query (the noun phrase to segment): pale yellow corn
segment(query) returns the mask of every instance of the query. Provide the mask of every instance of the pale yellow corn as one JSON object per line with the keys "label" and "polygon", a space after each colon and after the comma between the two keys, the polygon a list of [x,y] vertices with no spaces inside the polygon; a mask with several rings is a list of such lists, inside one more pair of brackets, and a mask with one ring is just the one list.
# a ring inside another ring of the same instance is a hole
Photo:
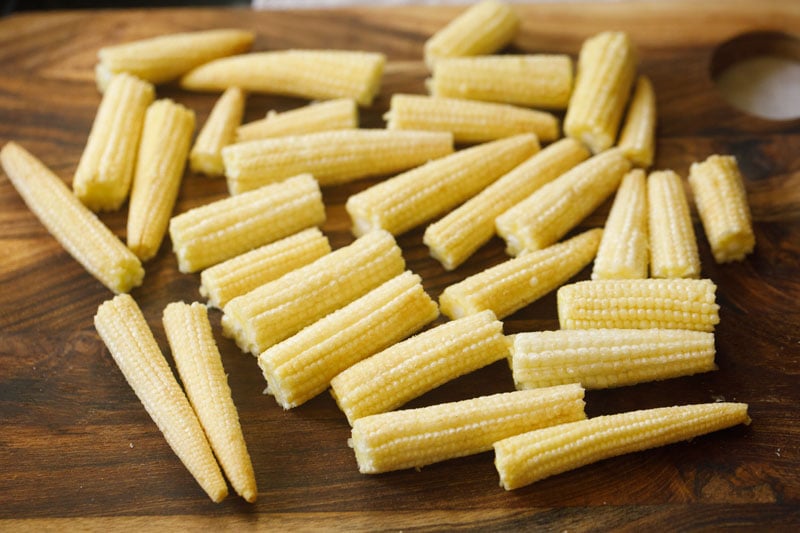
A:
{"label": "pale yellow corn", "polygon": [[152,103],[146,114],[131,192],[127,225],[127,245],[144,262],[156,255],[166,232],[179,190],[195,124],[195,112],[170,100],[163,99]]}
{"label": "pale yellow corn", "polygon": [[423,240],[430,250],[431,255],[436,259],[448,270],[453,270],[465,261],[495,234],[495,219],[541,187],[587,158],[589,154],[582,144],[573,139],[565,138],[550,145],[531,157],[487,187],[477,195],[442,218],[427,227]]}
{"label": "pale yellow corn", "polygon": [[395,235],[403,233],[451,209],[477,193],[538,151],[540,146],[534,134],[523,134],[461,150],[449,156],[432,161],[422,166],[381,182],[348,198],[345,207],[353,222],[353,234],[360,235],[376,228],[381,228]]}
{"label": "pale yellow corn", "polygon": [[616,387],[656,380],[661,380],[715,370],[714,334],[709,332],[671,329],[588,329],[527,332],[515,335],[511,352],[511,367],[514,381],[518,389],[543,387],[577,382],[587,389]]}
{"label": "pale yellow corn", "polygon": [[561,287],[557,294],[559,323],[562,329],[597,329],[606,328],[629,329],[683,329],[701,331],[713,331],[715,325],[719,323],[718,306],[715,302],[716,285],[710,280],[678,279],[632,279],[628,280],[608,280],[584,281]]}
{"label": "pale yellow corn", "polygon": [[325,220],[325,211],[318,183],[311,175],[303,174],[279,183],[271,184],[238,196],[225,198],[193,209],[173,217],[170,221],[169,230],[180,271],[186,273],[200,270],[295,233],[303,229],[319,225]]}
{"label": "pale yellow corn", "polygon": [[424,291],[419,276],[407,271],[384,283],[356,300],[326,316],[293,336],[270,348],[259,356],[258,362],[268,383],[269,391],[280,405],[288,409],[303,403],[324,391],[336,375],[356,363],[411,335],[438,316],[437,306]]}
{"label": "pale yellow corn", "polygon": [[153,85],[127,74],[118,74],[112,79],[101,101],[85,147],[74,176],[72,186],[75,193],[84,204],[94,211],[118,209],[128,196],[133,176],[141,133],[147,108],[155,98]]}
{"label": "pale yellow corn", "polygon": [[358,110],[356,102],[350,98],[344,98],[319,102],[295,109],[280,113],[269,111],[265,118],[239,126],[236,130],[236,141],[241,142],[290,135],[295,135],[326,131],[358,128]]}
{"label": "pale yellow corn", "polygon": [[592,229],[568,240],[543,249],[524,254],[482,271],[446,288],[440,297],[441,312],[451,318],[457,318],[489,310],[501,319],[528,305],[548,293],[556,289],[576,274],[593,259],[602,236],[603,229]]}
{"label": "pale yellow corn", "polygon": [[714,256],[717,263],[741,260],[752,251],[755,245],[755,238],[752,227],[752,218],[747,200],[743,177],[733,156],[712,155],[702,163],[694,163],[690,168],[689,182],[693,192],[696,205]]}
{"label": "pale yellow corn", "polygon": [[140,260],[90,211],[78,200],[63,181],[53,173],[40,161],[15,142],[9,142],[0,151],[0,162],[7,176],[30,210],[72,257],[105,286],[116,293],[127,292],[142,283],[144,272]]}
{"label": "pale yellow corn", "polygon": [[208,298],[210,307],[222,308],[232,299],[247,293],[296,269],[313,262],[331,251],[328,239],[316,228],[311,228],[255,249],[203,270],[201,276],[200,294]]}
{"label": "pale yellow corn", "polygon": [[194,172],[216,177],[224,175],[224,167],[221,152],[224,147],[235,142],[237,129],[241,123],[244,110],[246,97],[243,91],[236,87],[229,87],[222,95],[215,104],[196,140],[192,148],[190,156],[190,168]]}
{"label": "pale yellow corn", "polygon": [[444,156],[453,152],[452,134],[444,132],[394,131],[377,129],[355,129],[322,132],[250,141],[227,146],[222,151],[229,191],[236,194],[303,172],[311,172],[322,186],[339,184],[370,176],[389,174],[421,165],[432,159]]}
{"label": "pale yellow corn", "polygon": [[255,53],[220,59],[202,65],[183,76],[180,83],[184,89],[204,91],[220,91],[234,85],[251,92],[284,95],[312,99],[352,98],[363,106],[369,106],[379,91],[386,58],[383,54],[370,52],[334,50],[287,50]]}
{"label": "pale yellow corn", "polygon": [[566,109],[572,92],[573,74],[572,59],[566,55],[540,55],[513,55],[442,59],[436,62],[432,78],[429,82],[429,89],[432,96],[460,98],[554,109]]}
{"label": "pale yellow corn", "polygon": [[621,120],[635,77],[637,60],[635,47],[627,34],[623,32],[603,32],[586,40],[582,46],[578,61],[575,85],[564,120],[564,131],[566,135],[581,140],[596,154],[612,146],[616,140]]}
{"label": "pale yellow corn", "polygon": [[642,169],[634,169],[624,176],[616,195],[606,222],[603,235],[593,267],[592,279],[613,279],[648,278],[649,249],[648,244],[648,218],[646,176]]}
{"label": "pale yellow corn", "polygon": [[656,110],[656,100],[651,81],[645,76],[639,76],[635,86],[624,124],[619,138],[618,145],[628,159],[638,166],[644,168],[650,167],[653,161],[655,148],[655,136],[657,119]]}
{"label": "pale yellow corn", "polygon": [[226,335],[235,339],[242,350],[258,355],[269,347],[291,336],[310,324],[361,296],[379,285],[403,272],[405,263],[400,249],[391,235],[382,231],[375,231],[357,240],[350,245],[323,256],[308,265],[292,271],[245,294],[231,300],[225,305],[222,325]]}
{"label": "pale yellow corn", "polygon": [[358,418],[395,409],[413,399],[451,380],[507,357],[508,349],[503,332],[503,325],[490,310],[464,318],[448,322],[396,344],[348,368],[331,380],[332,394],[351,424]]}
{"label": "pale yellow corn", "polygon": [[557,241],[598,207],[615,191],[623,176],[630,168],[630,164],[618,149],[612,149],[597,155],[578,165],[554,180],[544,185],[524,200],[495,219],[496,232],[506,241],[507,252],[515,256],[525,250],[536,250],[547,246]]}
{"label": "pale yellow corn", "polygon": [[642,410],[603,416],[537,430],[511,437],[495,443],[495,465],[500,476],[500,483],[507,490],[516,489],[544,478],[612,457],[682,441],[740,424],[750,424],[747,412],[748,404],[720,402]]}
{"label": "pale yellow corn", "polygon": [[251,503],[255,501],[258,493],[253,468],[241,428],[237,410],[231,396],[231,392],[218,348],[212,333],[206,307],[196,302],[190,305],[182,302],[174,302],[166,306],[163,313],[164,328],[177,369],[189,400],[204,430],[214,453],[231,484],[238,494]]}
{"label": "pale yellow corn", "polygon": [[215,502],[219,502],[227,496],[227,486],[201,426],[192,407],[174,376],[136,302],[126,293],[100,304],[94,319],[95,326],[125,378],[173,450],[210,498]]}
{"label": "pale yellow corn", "polygon": [[376,414],[358,419],[353,423],[352,444],[360,473],[371,474],[410,468],[418,468],[449,459],[480,453],[492,449],[493,442],[536,429],[585,419],[584,408],[584,391],[577,383],[550,388],[502,393],[427,407]]}
{"label": "pale yellow corn", "polygon": [[652,171],[647,180],[650,262],[650,276],[656,278],[699,278],[701,270],[698,247],[682,179],[674,171]]}

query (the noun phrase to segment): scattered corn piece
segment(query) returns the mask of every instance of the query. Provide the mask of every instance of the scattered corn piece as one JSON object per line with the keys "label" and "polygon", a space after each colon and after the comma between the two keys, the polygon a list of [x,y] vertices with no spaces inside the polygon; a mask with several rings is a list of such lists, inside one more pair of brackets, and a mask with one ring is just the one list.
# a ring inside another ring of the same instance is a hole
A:
{"label": "scattered corn piece", "polygon": [[650,260],[650,275],[655,278],[699,278],[701,270],[698,248],[686,196],[681,178],[674,171],[657,171],[650,174],[647,181]]}
{"label": "scattered corn piece", "polygon": [[233,143],[236,139],[237,128],[241,123],[244,110],[246,97],[243,91],[237,87],[229,87],[222,95],[215,104],[196,140],[190,155],[190,167],[193,172],[200,173],[215,177],[224,175],[224,167],[221,152],[224,147]]}
{"label": "scattered corn piece", "polygon": [[239,126],[236,130],[236,141],[241,142],[290,135],[297,135],[325,131],[358,128],[358,108],[355,100],[348,98],[343,98],[314,103],[306,106],[280,113],[273,111],[268,112],[265,118]]}
{"label": "scattered corn piece", "polygon": [[651,81],[645,76],[639,76],[635,86],[625,121],[619,138],[618,145],[628,159],[638,166],[644,168],[650,167],[653,161],[655,148],[655,137],[657,117],[656,112],[656,100]]}

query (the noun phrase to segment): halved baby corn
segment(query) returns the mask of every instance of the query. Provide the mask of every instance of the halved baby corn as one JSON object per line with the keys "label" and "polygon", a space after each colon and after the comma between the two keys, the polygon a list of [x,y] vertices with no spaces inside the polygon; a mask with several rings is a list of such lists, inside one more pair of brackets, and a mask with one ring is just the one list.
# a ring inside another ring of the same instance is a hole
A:
{"label": "halved baby corn", "polygon": [[231,396],[231,392],[209,321],[206,307],[199,303],[174,302],[167,305],[163,313],[164,328],[177,369],[189,400],[203,428],[214,453],[231,484],[239,495],[251,503],[255,501],[258,493],[253,468],[241,428],[237,410]]}
{"label": "halved baby corn", "polygon": [[699,278],[701,270],[698,247],[682,179],[675,172],[667,170],[650,173],[647,181],[650,259],[650,276],[656,278]]}
{"label": "halved baby corn", "polygon": [[493,443],[511,436],[541,428],[584,419],[584,390],[576,384],[548,388],[502,393],[456,402],[440,404],[422,408],[381,413],[357,419],[352,426],[352,444],[360,473],[371,474],[409,468],[418,468],[449,459],[480,453],[491,449]]}
{"label": "halved baby corn", "polygon": [[174,376],[136,302],[126,293],[100,304],[93,323],[127,381],[173,450],[210,498],[218,503],[228,495],[227,486],[201,426],[190,403]]}
{"label": "halved baby corn", "polygon": [[311,172],[322,186],[339,184],[370,176],[388,174],[418,166],[430,160],[453,153],[452,134],[445,132],[392,131],[376,129],[354,129],[323,132],[250,141],[227,146],[222,151],[229,191],[236,194],[303,172]]}
{"label": "halved baby corn", "polygon": [[9,142],[0,151],[0,162],[9,179],[31,211],[66,251],[100,282],[115,293],[127,292],[142,283],[144,272],[140,260],[87,208],[82,204],[62,180],[48,169],[44,164],[15,142]]}
{"label": "halved baby corn", "polygon": [[236,141],[241,142],[290,135],[306,134],[315,132],[358,128],[358,110],[357,103],[352,98],[343,98],[314,103],[295,109],[279,113],[270,110],[265,118],[239,126],[236,130]]}
{"label": "halved baby corn", "polygon": [[495,465],[500,476],[501,485],[507,490],[515,489],[547,477],[612,457],[678,442],[736,425],[750,423],[746,404],[719,402],[642,410],[603,416],[542,429],[518,435],[495,443]]}
{"label": "halved baby corn", "polygon": [[197,271],[241,254],[255,248],[293,234],[303,229],[321,224],[325,219],[325,211],[319,187],[315,179],[308,173],[237,196],[225,198],[193,209],[173,217],[170,221],[169,230],[180,271],[185,273]]}
{"label": "halved baby corn", "polygon": [[180,186],[195,125],[195,116],[193,111],[170,100],[164,99],[155,102],[149,107],[146,114],[131,192],[127,225],[127,246],[143,261],[149,260],[156,255],[166,232]]}
{"label": "halved baby corn", "polygon": [[752,227],[752,222],[743,179],[735,158],[731,156],[712,155],[701,163],[693,163],[690,168],[689,182],[693,191],[695,202],[716,262],[720,263],[741,260],[752,251],[755,245],[755,238]]}
{"label": "halved baby corn", "polygon": [[300,405],[325,390],[335,376],[355,363],[380,351],[414,333],[438,317],[438,308],[423,289],[420,277],[407,271],[384,283],[356,300],[326,316],[284,341],[269,348],[259,356],[258,362],[268,383],[269,391],[280,405],[287,409]]}
{"label": "halved baby corn", "polygon": [[576,274],[594,258],[603,233],[603,229],[592,229],[568,240],[543,249],[527,253],[499,264],[476,274],[446,288],[440,296],[441,312],[451,318],[457,318],[487,310],[492,310],[500,320],[557,288]]}
{"label": "halved baby corn", "polygon": [[641,75],[637,80],[628,110],[626,118],[621,131],[618,146],[629,160],[639,167],[647,168],[652,165],[655,149],[655,136],[657,119],[656,110],[656,99],[652,84],[648,77]]}
{"label": "halved baby corn", "polygon": [[665,328],[670,329],[686,329],[700,331],[713,331],[715,325],[719,323],[718,306],[715,302],[716,285],[710,280],[680,279],[632,279],[628,280],[603,280],[579,282],[561,287],[557,293],[559,322],[562,329],[598,329],[602,328],[637,329]]}
{"label": "halved baby corn", "polygon": [[331,251],[328,239],[316,228],[311,228],[255,249],[203,270],[201,276],[200,294],[208,299],[208,305],[221,309],[232,299],[276,279],[289,272],[313,262]]}
{"label": "halved baby corn", "polygon": [[128,196],[134,171],[141,132],[147,108],[153,101],[155,94],[153,85],[125,73],[114,76],[100,103],[85,147],[74,175],[72,186],[75,193],[86,206],[95,211],[118,209]]}
{"label": "halved baby corn", "polygon": [[224,167],[221,152],[224,147],[236,141],[237,129],[241,123],[245,105],[246,96],[242,90],[237,87],[229,87],[222,95],[215,104],[196,140],[192,148],[190,156],[190,167],[193,172],[205,174],[209,176],[224,176]]}
{"label": "halved baby corn", "polygon": [[535,134],[523,134],[464,149],[384,181],[349,197],[346,203],[346,209],[353,222],[353,234],[361,235],[375,228],[381,228],[395,235],[403,233],[445,212],[476,194],[501,176],[540,150]]}
{"label": "halved baby corn", "polygon": [[447,382],[504,358],[508,355],[508,346],[503,333],[503,325],[490,310],[464,318],[448,322],[396,344],[348,368],[331,380],[332,394],[352,425],[355,420],[361,417],[391,410]]}

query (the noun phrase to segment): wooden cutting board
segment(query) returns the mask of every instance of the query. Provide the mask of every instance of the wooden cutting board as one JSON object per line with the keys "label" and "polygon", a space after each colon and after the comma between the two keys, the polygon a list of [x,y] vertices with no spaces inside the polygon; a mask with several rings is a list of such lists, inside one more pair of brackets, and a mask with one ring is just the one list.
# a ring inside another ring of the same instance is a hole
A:
{"label": "wooden cutting board", "polygon": [[[800,523],[800,306],[800,121],[763,121],[733,109],[718,96],[708,70],[716,46],[737,35],[764,29],[800,33],[800,3],[778,0],[678,2],[548,3],[517,6],[524,22],[511,51],[577,53],[584,38],[604,29],[627,30],[641,49],[640,70],[652,78],[659,100],[658,168],[672,168],[685,176],[690,163],[716,152],[736,155],[744,172],[755,221],[758,248],[745,262],[716,266],[698,223],[703,274],[717,282],[721,316],[716,338],[718,371],[702,375],[587,394],[588,415],[724,399],[749,403],[753,424],[658,449],[604,461],[508,493],[499,487],[491,452],[423,468],[375,476],[360,475],[347,442],[350,427],[327,393],[292,411],[283,411],[268,395],[256,361],[220,335],[218,312],[212,318],[261,491],[254,506],[232,496],[219,505],[211,503],[169,448],[116,367],[91,324],[95,309],[112,295],[72,260],[29,212],[4,174],[0,179],[0,491],[0,528],[237,527],[375,529],[443,528],[584,530],[589,528],[676,529],[765,526],[788,530]],[[16,139],[70,183],[100,99],[91,75],[100,46],[172,32],[223,27],[247,28],[257,32],[256,50],[324,47],[380,51],[389,57],[380,98],[360,115],[364,127],[380,127],[392,92],[424,92],[423,42],[463,8],[402,7],[265,12],[236,9],[60,12],[16,15],[0,20],[0,144]],[[133,292],[163,348],[167,347],[159,316],[168,301],[198,299],[199,275],[180,275],[168,242],[149,264],[144,285]],[[445,287],[506,258],[501,241],[495,239],[457,271],[449,273],[428,257],[420,229],[398,238],[409,267],[423,277],[426,290],[436,299]],[[505,361],[449,383],[411,403],[419,406],[510,390],[514,387]],[[324,190],[328,219],[323,228],[336,249],[352,241],[344,201],[377,179]],[[505,320],[506,333],[557,328],[555,299],[552,294]],[[181,190],[176,213],[225,196],[225,182],[187,174]],[[192,107],[203,123],[216,97],[164,87],[158,93]],[[305,103],[291,98],[255,96],[248,103],[246,120],[260,119],[269,108],[285,110]],[[125,211],[101,217],[120,236],[125,230]],[[604,207],[584,225],[602,225]]]}

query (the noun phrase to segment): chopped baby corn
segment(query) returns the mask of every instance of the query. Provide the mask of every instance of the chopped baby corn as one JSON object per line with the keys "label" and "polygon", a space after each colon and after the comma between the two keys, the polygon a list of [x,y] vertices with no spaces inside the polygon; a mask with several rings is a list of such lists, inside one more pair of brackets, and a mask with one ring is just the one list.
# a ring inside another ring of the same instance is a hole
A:
{"label": "chopped baby corn", "polygon": [[445,212],[479,192],[488,185],[538,151],[540,146],[534,134],[523,134],[476,146],[462,150],[381,182],[348,198],[345,207],[353,222],[353,234],[361,235],[378,227],[396,235],[403,233]]}
{"label": "chopped baby corn", "polygon": [[10,181],[31,211],[65,250],[93,276],[115,293],[124,293],[141,284],[144,276],[141,262],[91,211],[82,204],[62,180],[48,169],[44,164],[15,142],[8,142],[0,151],[0,162]]}
{"label": "chopped baby corn", "polygon": [[623,125],[618,144],[625,156],[637,166],[644,168],[650,167],[653,161],[655,148],[655,136],[657,119],[656,112],[656,99],[652,84],[648,77],[640,75],[635,86],[625,121]]}
{"label": "chopped baby corn", "polygon": [[351,424],[358,418],[391,410],[447,382],[504,358],[508,356],[508,346],[503,335],[503,325],[490,310],[474,315],[445,323],[390,347],[349,367],[331,380],[332,394]]}
{"label": "chopped baby corn", "polygon": [[682,179],[675,172],[667,170],[652,172],[648,177],[647,182],[650,260],[650,276],[656,278],[699,278],[701,270],[698,247]]}
{"label": "chopped baby corn", "polygon": [[494,442],[532,430],[584,419],[584,391],[577,383],[550,388],[502,393],[427,407],[376,414],[357,419],[352,426],[352,444],[360,473],[372,474],[409,468],[418,468],[449,459],[480,453],[491,449]]}
{"label": "chopped baby corn", "polygon": [[504,262],[480,272],[446,288],[441,295],[439,300],[442,313],[451,318],[457,318],[489,310],[493,311],[498,318],[502,319],[559,287],[586,266],[595,256],[603,231],[599,229],[592,229],[568,240],[543,249],[530,252]]}
{"label": "chopped baby corn", "polygon": [[229,87],[222,95],[215,104],[196,140],[192,148],[190,156],[190,168],[194,172],[216,177],[224,175],[224,167],[221,152],[224,147],[235,142],[237,130],[241,123],[245,105],[246,95],[239,87]]}
{"label": "chopped baby corn", "polygon": [[357,103],[351,98],[337,99],[313,103],[306,106],[280,113],[269,111],[265,118],[239,126],[236,130],[236,141],[241,142],[290,135],[295,135],[326,131],[358,128],[358,110]]}
{"label": "chopped baby corn", "polygon": [[303,229],[321,224],[325,219],[325,211],[318,183],[310,174],[302,174],[279,183],[271,184],[238,196],[226,198],[192,209],[170,219],[169,230],[180,271],[184,273],[194,272],[236,256],[255,248],[293,234]]}
{"label": "chopped baby corn", "polygon": [[94,318],[95,327],[127,381],[173,450],[210,498],[216,503],[226,498],[228,492],[226,484],[205,434],[190,403],[174,376],[136,302],[128,294],[122,294],[100,305]]}
{"label": "chopped baby corn", "polygon": [[612,457],[678,442],[740,424],[750,424],[750,419],[747,413],[748,404],[719,402],[642,410],[603,416],[537,430],[513,436],[495,443],[495,465],[500,476],[500,483],[507,490],[516,489],[547,477]]}
{"label": "chopped baby corn", "polygon": [[755,245],[755,238],[752,227],[752,218],[747,200],[743,177],[733,156],[712,155],[701,163],[693,163],[690,168],[689,182],[693,193],[698,212],[716,262],[721,263],[741,260],[752,251]]}
{"label": "chopped baby corn", "polygon": [[422,288],[421,277],[406,271],[314,323],[293,336],[263,352],[257,361],[263,371],[270,392],[285,410],[302,404],[325,390],[336,375],[358,362],[411,335],[438,317],[438,308]]}

